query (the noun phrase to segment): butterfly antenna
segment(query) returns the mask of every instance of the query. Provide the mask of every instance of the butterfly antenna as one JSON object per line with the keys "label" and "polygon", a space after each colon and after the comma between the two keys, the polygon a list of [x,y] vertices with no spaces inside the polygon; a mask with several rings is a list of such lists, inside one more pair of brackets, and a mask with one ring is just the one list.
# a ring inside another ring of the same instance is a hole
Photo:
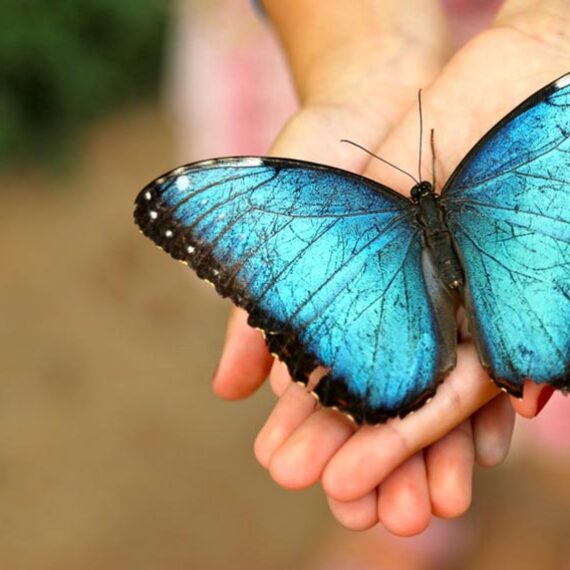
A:
{"label": "butterfly antenna", "polygon": [[423,90],[419,89],[418,94],[419,119],[419,143],[418,164],[418,168],[419,180],[422,181],[422,174],[421,170],[422,166],[422,153],[423,131],[423,123],[422,100],[422,91]]}
{"label": "butterfly antenna", "polygon": [[430,141],[432,156],[432,187],[435,192],[436,184],[436,160],[434,140],[434,129],[432,128],[430,132]]}
{"label": "butterfly antenna", "polygon": [[388,165],[409,177],[414,181],[417,185],[419,182],[414,176],[392,163],[385,159],[377,155],[359,144],[349,140],[345,139],[341,139],[340,142],[347,143],[356,147],[362,150],[371,156]]}

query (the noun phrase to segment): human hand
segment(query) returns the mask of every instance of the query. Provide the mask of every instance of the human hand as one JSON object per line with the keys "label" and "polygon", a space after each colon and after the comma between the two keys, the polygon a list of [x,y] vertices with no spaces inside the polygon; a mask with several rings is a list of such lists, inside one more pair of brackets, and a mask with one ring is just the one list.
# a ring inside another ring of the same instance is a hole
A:
{"label": "human hand", "polygon": [[[374,149],[383,138],[379,154],[414,172],[417,155],[417,106],[402,118],[402,113],[414,101],[418,88],[440,75],[424,93],[425,124],[436,129],[438,176],[443,181],[476,140],[524,97],[564,71],[565,48],[543,11],[545,3],[507,3],[495,26],[465,46],[440,72],[448,50],[444,42],[427,42],[446,36],[439,13],[425,14],[425,3],[413,11],[426,26],[407,35],[400,30],[386,42],[386,36],[376,37],[377,31],[340,42],[332,54],[324,57],[319,49],[304,65],[295,58],[299,88],[305,105],[282,132],[273,152],[323,162],[362,172],[368,157],[335,144],[341,137],[349,137]],[[350,528],[365,528],[381,520],[389,530],[399,534],[415,534],[426,526],[432,513],[441,516],[457,516],[469,506],[474,458],[486,465],[498,463],[506,453],[514,420],[505,395],[492,399],[497,392],[482,370],[472,345],[467,341],[459,347],[458,366],[445,381],[432,401],[412,416],[380,426],[364,426],[356,430],[346,418],[331,410],[315,409],[314,401],[301,387],[291,383],[281,364],[275,364],[269,378],[280,400],[258,438],[255,449],[259,459],[279,483],[290,488],[302,488],[321,480],[334,515]],[[243,313],[235,312],[230,322],[227,341],[215,381],[216,393],[231,398],[248,396],[262,381],[272,364],[259,333],[247,327]],[[405,193],[409,190],[399,176],[379,163],[371,163],[364,173]],[[532,416],[536,411],[538,388],[532,384],[525,388],[525,399],[515,404],[519,412]],[[504,53],[504,63],[487,66],[496,53]],[[502,94],[500,99],[482,97],[494,93]],[[540,36],[531,36],[538,23]]]}

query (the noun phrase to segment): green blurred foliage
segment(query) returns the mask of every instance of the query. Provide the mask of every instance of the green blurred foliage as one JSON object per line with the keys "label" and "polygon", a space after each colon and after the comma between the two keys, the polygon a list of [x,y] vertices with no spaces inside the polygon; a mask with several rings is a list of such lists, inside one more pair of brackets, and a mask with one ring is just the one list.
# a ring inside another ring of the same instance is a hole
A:
{"label": "green blurred foliage", "polygon": [[87,120],[114,109],[125,102],[143,99],[155,94],[158,87],[166,24],[167,2],[156,0],[3,0],[0,4],[0,164],[50,160],[69,147],[77,128]]}

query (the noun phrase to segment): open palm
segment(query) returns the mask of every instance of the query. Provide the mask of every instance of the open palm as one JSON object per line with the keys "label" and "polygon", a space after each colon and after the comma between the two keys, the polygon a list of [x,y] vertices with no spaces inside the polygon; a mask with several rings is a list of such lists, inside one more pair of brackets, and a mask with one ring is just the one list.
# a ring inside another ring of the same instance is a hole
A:
{"label": "open palm", "polygon": [[[464,326],[456,367],[438,390],[436,397],[413,415],[378,426],[355,427],[347,418],[332,410],[316,407],[313,398],[301,387],[291,382],[283,365],[270,359],[259,334],[248,327],[243,313],[237,310],[231,318],[224,353],[215,380],[216,391],[224,397],[237,398],[252,394],[271,368],[270,381],[279,401],[256,441],[256,455],[277,482],[288,488],[300,489],[321,481],[334,515],[350,528],[367,528],[379,520],[396,534],[414,534],[424,529],[433,514],[446,517],[461,515],[470,505],[472,472],[475,459],[485,465],[496,465],[505,456],[512,431],[513,413],[505,395],[501,395],[482,369]],[[565,23],[549,4],[549,10],[508,11],[507,6],[493,28],[481,33],[448,60],[445,41],[426,47],[424,31],[417,32],[421,42],[398,50],[399,40],[393,40],[391,56],[381,59],[370,47],[370,38],[361,49],[339,50],[320,64],[318,87],[307,87],[304,108],[290,121],[275,145],[272,153],[328,163],[362,173],[408,195],[409,183],[405,176],[353,148],[336,143],[341,138],[349,138],[367,146],[407,171],[416,172],[418,147],[418,109],[414,103],[417,87],[424,87],[423,106],[425,126],[435,130],[436,174],[439,189],[474,143],[514,106],[545,84],[568,71],[569,44],[558,31]],[[528,416],[536,414],[540,388],[528,383],[523,401],[513,403],[518,412]],[[423,177],[431,171],[431,156],[424,154]],[[436,14],[428,22],[442,26]]]}

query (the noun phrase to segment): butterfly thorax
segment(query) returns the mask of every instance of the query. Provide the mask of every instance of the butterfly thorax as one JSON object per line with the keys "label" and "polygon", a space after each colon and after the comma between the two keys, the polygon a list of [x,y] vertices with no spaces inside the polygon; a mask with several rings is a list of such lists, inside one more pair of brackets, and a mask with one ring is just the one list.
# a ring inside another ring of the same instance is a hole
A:
{"label": "butterfly thorax", "polygon": [[412,200],[417,206],[417,219],[423,231],[424,246],[431,257],[440,278],[448,288],[457,288],[464,284],[464,274],[447,225],[445,209],[439,200],[439,196],[435,193],[431,184],[427,181],[423,181],[414,186],[411,191]]}

